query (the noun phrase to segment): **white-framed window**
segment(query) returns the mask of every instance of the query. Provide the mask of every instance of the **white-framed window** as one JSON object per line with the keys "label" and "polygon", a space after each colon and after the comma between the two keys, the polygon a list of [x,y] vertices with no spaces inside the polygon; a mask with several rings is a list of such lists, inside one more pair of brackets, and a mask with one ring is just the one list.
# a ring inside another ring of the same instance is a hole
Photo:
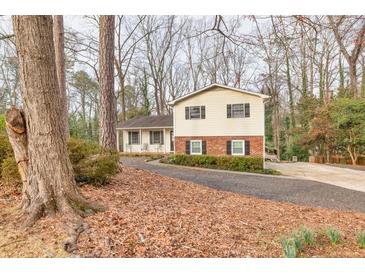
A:
{"label": "white-framed window", "polygon": [[201,155],[202,153],[202,141],[200,140],[191,140],[190,143],[190,154],[195,155]]}
{"label": "white-framed window", "polygon": [[231,154],[234,155],[245,155],[245,145],[244,140],[232,140],[231,145]]}
{"label": "white-framed window", "polygon": [[163,144],[163,131],[151,131],[151,135],[150,136],[151,140],[150,143],[153,144]]}
{"label": "white-framed window", "polygon": [[128,134],[128,144],[140,144],[140,139],[139,132],[137,131],[129,131]]}

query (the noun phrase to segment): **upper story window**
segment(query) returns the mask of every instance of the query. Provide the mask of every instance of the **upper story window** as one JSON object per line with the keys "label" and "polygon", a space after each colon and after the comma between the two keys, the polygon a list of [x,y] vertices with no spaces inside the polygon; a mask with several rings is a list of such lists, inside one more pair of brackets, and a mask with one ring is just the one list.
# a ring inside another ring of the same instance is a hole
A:
{"label": "upper story window", "polygon": [[185,108],[185,118],[186,120],[193,119],[205,119],[205,106],[188,106],[186,107]]}
{"label": "upper story window", "polygon": [[140,144],[140,140],[139,133],[138,131],[129,131],[128,134],[128,144]]}
{"label": "upper story window", "polygon": [[241,118],[250,117],[250,104],[248,103],[244,103],[246,104],[228,104],[227,107],[227,118]]}

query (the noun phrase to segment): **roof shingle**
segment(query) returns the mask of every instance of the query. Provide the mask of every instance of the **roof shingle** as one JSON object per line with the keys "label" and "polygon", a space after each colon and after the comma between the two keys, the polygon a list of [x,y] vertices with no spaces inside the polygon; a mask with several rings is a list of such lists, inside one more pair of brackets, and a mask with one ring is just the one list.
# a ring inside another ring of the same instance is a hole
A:
{"label": "roof shingle", "polygon": [[117,128],[151,128],[162,127],[160,128],[169,127],[173,127],[173,115],[166,115],[162,116],[149,116],[135,117],[122,123],[118,123]]}

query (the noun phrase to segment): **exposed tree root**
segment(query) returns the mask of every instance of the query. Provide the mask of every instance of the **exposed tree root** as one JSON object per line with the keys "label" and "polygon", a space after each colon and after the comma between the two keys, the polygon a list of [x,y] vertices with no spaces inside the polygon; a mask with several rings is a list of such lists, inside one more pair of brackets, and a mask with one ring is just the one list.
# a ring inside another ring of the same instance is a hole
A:
{"label": "exposed tree root", "polygon": [[24,227],[27,228],[33,226],[36,221],[45,216],[52,215],[57,212],[61,214],[61,218],[64,224],[64,228],[67,235],[67,240],[63,243],[65,251],[70,252],[76,251],[78,239],[81,233],[87,229],[89,225],[83,221],[83,217],[89,216],[97,212],[106,210],[106,208],[100,205],[88,201],[79,193],[68,195],[68,198],[62,197],[53,204],[48,203],[47,205],[39,201],[36,203],[29,203],[29,201],[22,201],[21,205],[23,209],[23,213],[25,217]]}

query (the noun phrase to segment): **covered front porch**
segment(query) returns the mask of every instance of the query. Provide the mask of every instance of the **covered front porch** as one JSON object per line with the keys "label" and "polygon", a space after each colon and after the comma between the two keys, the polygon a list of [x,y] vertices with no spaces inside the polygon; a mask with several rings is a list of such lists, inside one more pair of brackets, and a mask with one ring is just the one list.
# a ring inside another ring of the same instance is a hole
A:
{"label": "covered front porch", "polygon": [[174,137],[172,128],[137,128],[133,129],[117,129],[117,141],[118,151],[122,152],[133,153],[170,153],[174,151]]}
{"label": "covered front porch", "polygon": [[146,116],[133,118],[121,124],[116,128],[117,132],[117,143],[118,151],[129,153],[169,153],[175,150],[173,127],[173,119],[172,115],[167,115],[163,116]]}

